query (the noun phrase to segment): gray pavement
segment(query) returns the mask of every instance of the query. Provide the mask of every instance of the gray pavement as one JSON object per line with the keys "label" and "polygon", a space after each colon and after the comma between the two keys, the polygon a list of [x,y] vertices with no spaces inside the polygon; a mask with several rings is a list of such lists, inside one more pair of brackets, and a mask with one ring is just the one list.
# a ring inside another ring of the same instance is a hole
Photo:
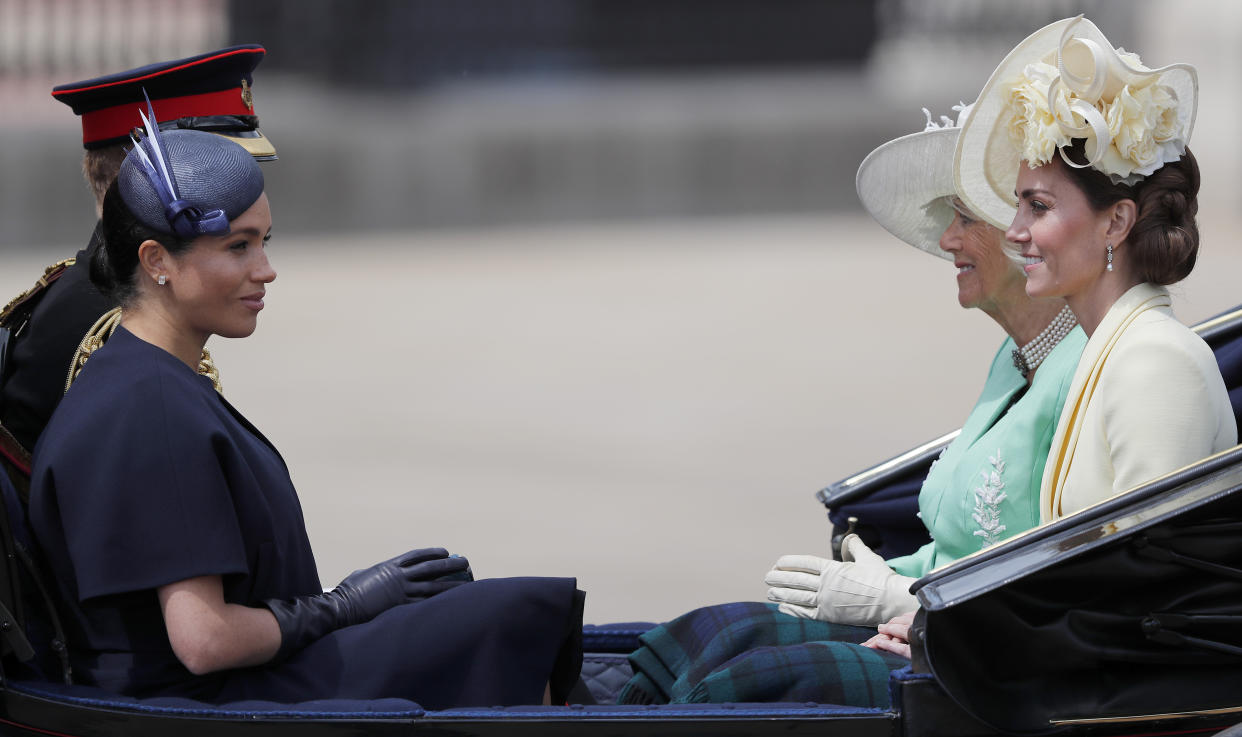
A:
{"label": "gray pavement", "polygon": [[[763,574],[780,554],[826,552],[828,525],[814,490],[959,425],[973,402],[1001,333],[983,314],[958,308],[952,266],[900,244],[863,217],[670,220],[641,224],[418,231],[363,236],[283,237],[278,234],[269,251],[279,272],[255,337],[211,342],[227,396],[281,448],[298,486],[325,585],[355,569],[415,546],[442,545],[467,555],[479,576],[572,575],[588,590],[587,620],[666,619],[699,605],[764,597]],[[1178,315],[1191,323],[1242,302],[1235,286],[1242,257],[1231,245],[1238,219],[1219,215],[1203,221],[1204,246],[1197,272],[1174,292]],[[19,249],[4,256],[0,295],[15,293],[38,274],[46,255]]]}

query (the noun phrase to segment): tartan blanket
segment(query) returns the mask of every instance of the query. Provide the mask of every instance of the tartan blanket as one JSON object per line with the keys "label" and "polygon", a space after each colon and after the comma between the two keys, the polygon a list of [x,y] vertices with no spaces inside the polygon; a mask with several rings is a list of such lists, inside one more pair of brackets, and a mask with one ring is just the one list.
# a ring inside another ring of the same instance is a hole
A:
{"label": "tartan blanket", "polygon": [[904,658],[857,645],[876,633],[872,628],[833,624],[786,615],[770,603],[740,602],[700,608],[640,635],[642,646],[628,657],[635,674],[617,697],[620,704],[766,702],[808,702],[886,708],[890,705],[888,684],[890,671],[909,664]]}

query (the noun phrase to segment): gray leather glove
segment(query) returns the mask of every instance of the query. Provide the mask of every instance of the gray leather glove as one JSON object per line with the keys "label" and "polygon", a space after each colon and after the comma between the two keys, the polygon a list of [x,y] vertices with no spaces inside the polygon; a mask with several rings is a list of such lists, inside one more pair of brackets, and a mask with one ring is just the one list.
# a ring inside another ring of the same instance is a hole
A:
{"label": "gray leather glove", "polygon": [[281,645],[272,662],[277,662],[336,629],[365,622],[394,606],[424,599],[471,580],[468,561],[464,557],[451,556],[442,548],[425,548],[411,551],[371,567],[353,572],[332,590],[323,593],[286,600],[271,599],[264,602],[276,618],[281,634]]}

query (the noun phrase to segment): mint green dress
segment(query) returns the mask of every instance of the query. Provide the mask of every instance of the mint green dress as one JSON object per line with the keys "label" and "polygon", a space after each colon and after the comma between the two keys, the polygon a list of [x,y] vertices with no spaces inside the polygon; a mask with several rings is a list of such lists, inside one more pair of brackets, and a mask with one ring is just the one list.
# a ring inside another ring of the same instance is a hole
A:
{"label": "mint green dress", "polygon": [[920,516],[933,540],[912,554],[886,561],[898,574],[918,578],[938,567],[1038,525],[1040,518],[1038,504],[1044,467],[1062,407],[1087,338],[1080,327],[1075,327],[1041,363],[1027,392],[1012,402],[1027,382],[1012,364],[1013,339],[1007,337],[994,358],[982,394],[963,426],[960,434],[944,451],[931,468],[919,494]]}

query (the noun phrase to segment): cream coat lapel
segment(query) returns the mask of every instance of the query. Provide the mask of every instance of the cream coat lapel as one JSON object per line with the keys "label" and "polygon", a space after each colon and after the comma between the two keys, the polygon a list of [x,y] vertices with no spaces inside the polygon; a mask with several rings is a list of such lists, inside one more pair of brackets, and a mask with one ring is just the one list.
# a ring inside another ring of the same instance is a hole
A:
{"label": "cream coat lapel", "polygon": [[1082,426],[1082,420],[1110,352],[1126,329],[1138,315],[1151,308],[1171,306],[1171,299],[1166,288],[1144,282],[1130,289],[1111,307],[1085,347],[1077,367],[1053,440],[1045,467],[1040,491],[1040,518],[1042,523],[1061,517],[1061,502],[1065,481],[1071,467]]}

